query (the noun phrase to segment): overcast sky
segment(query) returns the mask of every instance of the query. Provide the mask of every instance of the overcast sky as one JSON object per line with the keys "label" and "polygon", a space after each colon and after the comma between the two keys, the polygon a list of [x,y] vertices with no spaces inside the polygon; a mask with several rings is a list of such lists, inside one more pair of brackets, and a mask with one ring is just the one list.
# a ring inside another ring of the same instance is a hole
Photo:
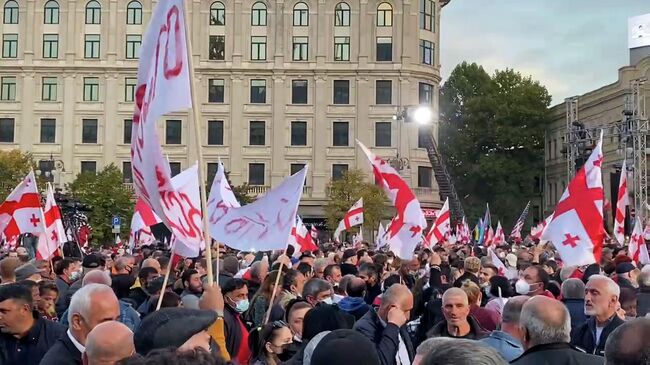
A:
{"label": "overcast sky", "polygon": [[496,69],[513,68],[538,80],[547,87],[553,98],[553,104],[563,102],[565,97],[584,93],[616,81],[619,68],[629,64],[629,54],[627,46],[627,21],[630,16],[650,13],[650,0],[453,0],[442,10],[441,29],[441,60],[443,80],[447,78],[455,66],[462,61],[475,62],[483,66],[490,74]]}

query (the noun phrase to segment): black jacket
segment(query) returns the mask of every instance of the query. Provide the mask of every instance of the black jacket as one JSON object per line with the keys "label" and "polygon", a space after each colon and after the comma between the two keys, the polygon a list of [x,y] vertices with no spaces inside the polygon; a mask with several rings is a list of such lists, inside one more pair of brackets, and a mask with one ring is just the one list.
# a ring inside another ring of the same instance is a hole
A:
{"label": "black jacket", "polygon": [[60,324],[42,318],[38,313],[34,312],[35,323],[24,338],[18,339],[10,334],[0,333],[0,364],[38,365],[43,357],[54,344],[60,336],[65,335],[66,328]]}
{"label": "black jacket", "polygon": [[358,274],[358,270],[356,266],[348,263],[342,263],[344,264],[340,264],[341,273],[343,277],[344,276],[350,274],[357,276]]}
{"label": "black jacket", "polygon": [[46,353],[41,362],[40,365],[57,365],[61,364],[78,365],[82,365],[82,354],[75,346],[70,339],[67,333],[64,333],[56,342],[52,348]]}
{"label": "black jacket", "polygon": [[572,330],[583,324],[587,321],[588,317],[584,313],[584,299],[563,299],[562,301],[568,310],[570,314],[571,322],[571,328]]}
{"label": "black jacket", "polygon": [[474,274],[467,271],[465,271],[459,278],[454,281],[453,286],[456,287],[461,287],[463,282],[466,280],[470,280],[474,282],[476,284],[480,286],[480,283],[478,279],[477,275]]}
{"label": "black jacket", "polygon": [[590,354],[595,354],[600,356],[604,356],[604,348],[607,338],[612,331],[625,322],[615,314],[614,315],[607,325],[604,327],[598,342],[596,345],[596,320],[593,316],[580,326],[574,329],[571,334],[571,344],[580,348]]}
{"label": "black jacket", "polygon": [[139,287],[131,289],[131,290],[128,297],[134,304],[134,308],[138,308],[145,302],[149,299],[149,295],[140,287]]}
{"label": "black jacket", "polygon": [[416,332],[415,341],[416,347],[426,339],[426,333],[438,323],[444,320],[444,317],[442,313],[442,295],[449,285],[442,283],[442,275],[444,275],[442,271],[436,268],[430,268],[429,287],[425,289],[421,297],[423,302],[417,305],[423,308],[419,326]]}
{"label": "black jacket", "polygon": [[509,363],[515,365],[602,365],[605,360],[601,357],[585,353],[567,343],[553,343],[551,344],[537,345],[527,350],[518,358]]}
{"label": "black jacket", "polygon": [[483,330],[476,320],[470,315],[468,315],[467,320],[470,326],[470,330],[468,334],[464,336],[460,337],[454,336],[448,332],[447,320],[444,320],[437,324],[427,333],[427,337],[441,337],[458,338],[478,340],[488,336],[490,333]]}
{"label": "black jacket", "polygon": [[[228,305],[225,305],[224,310],[224,330],[226,342],[226,348],[232,359],[236,358],[243,339],[243,335],[242,330],[240,324],[240,314]],[[243,319],[241,319],[241,320],[243,324]]]}
{"label": "black jacket", "polygon": [[374,310],[369,310],[360,320],[356,322],[353,328],[369,339],[375,346],[382,365],[396,365],[396,358],[399,348],[399,337],[401,337],[407,349],[410,361],[413,361],[415,354],[414,348],[405,326],[399,327],[391,323],[387,323],[385,327],[381,322],[377,314]]}
{"label": "black jacket", "polygon": [[650,288],[640,288],[640,289],[637,295],[637,317],[644,317],[648,313],[650,313]]}
{"label": "black jacket", "polygon": [[71,284],[68,283],[59,276],[57,276],[54,282],[58,290],[58,296],[57,300],[55,304],[55,309],[58,317],[60,318],[63,313],[67,308],[65,300],[67,292]]}

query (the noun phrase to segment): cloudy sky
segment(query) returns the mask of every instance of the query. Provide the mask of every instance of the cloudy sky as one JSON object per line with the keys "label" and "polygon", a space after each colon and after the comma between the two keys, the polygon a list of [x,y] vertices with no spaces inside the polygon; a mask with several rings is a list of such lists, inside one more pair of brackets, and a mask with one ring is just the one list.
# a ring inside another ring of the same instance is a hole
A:
{"label": "cloudy sky", "polygon": [[629,64],[629,53],[627,47],[627,21],[630,16],[650,13],[650,0],[453,0],[442,10],[441,29],[441,59],[443,79],[447,77],[456,65],[463,61],[475,62],[483,66],[490,74],[496,69],[513,68],[538,80],[547,87],[553,98],[553,104],[562,102],[565,97],[584,93],[613,82],[618,78],[617,69]]}

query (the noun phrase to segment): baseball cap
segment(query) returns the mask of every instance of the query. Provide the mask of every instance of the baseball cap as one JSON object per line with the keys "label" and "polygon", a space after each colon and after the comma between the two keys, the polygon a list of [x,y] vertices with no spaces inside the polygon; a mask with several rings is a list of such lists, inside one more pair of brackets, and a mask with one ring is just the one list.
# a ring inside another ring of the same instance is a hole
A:
{"label": "baseball cap", "polygon": [[105,265],[105,260],[101,257],[95,254],[89,254],[84,257],[82,261],[82,267],[91,269],[100,267],[101,266]]}

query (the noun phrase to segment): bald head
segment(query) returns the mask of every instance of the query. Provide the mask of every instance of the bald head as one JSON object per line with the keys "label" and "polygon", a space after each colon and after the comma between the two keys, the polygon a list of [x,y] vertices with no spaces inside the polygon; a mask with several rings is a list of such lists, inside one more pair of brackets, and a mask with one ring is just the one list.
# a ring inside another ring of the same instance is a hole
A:
{"label": "bald head", "polygon": [[94,270],[87,273],[84,277],[82,281],[82,286],[85,286],[89,284],[103,284],[109,286],[111,286],[112,281],[108,273],[104,271],[98,270]]}
{"label": "bald head", "polygon": [[605,363],[609,365],[646,364],[650,363],[650,318],[638,318],[626,322],[615,329],[608,337],[605,346]]}
{"label": "bald head", "polygon": [[135,352],[133,338],[133,334],[129,328],[120,322],[114,321],[109,321],[97,325],[88,335],[86,341],[86,349],[83,356],[84,365],[111,365],[120,360],[129,357]]}
{"label": "bald head", "polygon": [[538,345],[560,342],[561,343],[569,343],[571,326],[569,312],[563,303],[553,299],[543,296],[534,296],[525,302],[522,309],[520,317],[520,326],[527,335],[523,342],[525,349]]}
{"label": "bald head", "polygon": [[378,313],[383,320],[387,320],[388,312],[394,307],[405,313],[405,317],[408,318],[413,307],[413,295],[406,285],[399,284],[391,285],[382,296],[381,304]]}
{"label": "bald head", "polygon": [[444,303],[449,301],[452,297],[457,298],[461,298],[461,301],[464,301],[465,305],[468,305],[468,298],[466,292],[459,288],[453,287],[448,289],[443,293],[442,300],[444,306]]}
{"label": "bald head", "polygon": [[150,267],[156,269],[160,274],[161,268],[160,264],[156,259],[152,258],[146,258],[142,263],[141,268]]}
{"label": "bald head", "polygon": [[349,282],[346,287],[346,292],[349,297],[353,297],[360,298],[364,297],[365,292],[366,288],[366,284],[364,280],[357,277],[353,277]]}

